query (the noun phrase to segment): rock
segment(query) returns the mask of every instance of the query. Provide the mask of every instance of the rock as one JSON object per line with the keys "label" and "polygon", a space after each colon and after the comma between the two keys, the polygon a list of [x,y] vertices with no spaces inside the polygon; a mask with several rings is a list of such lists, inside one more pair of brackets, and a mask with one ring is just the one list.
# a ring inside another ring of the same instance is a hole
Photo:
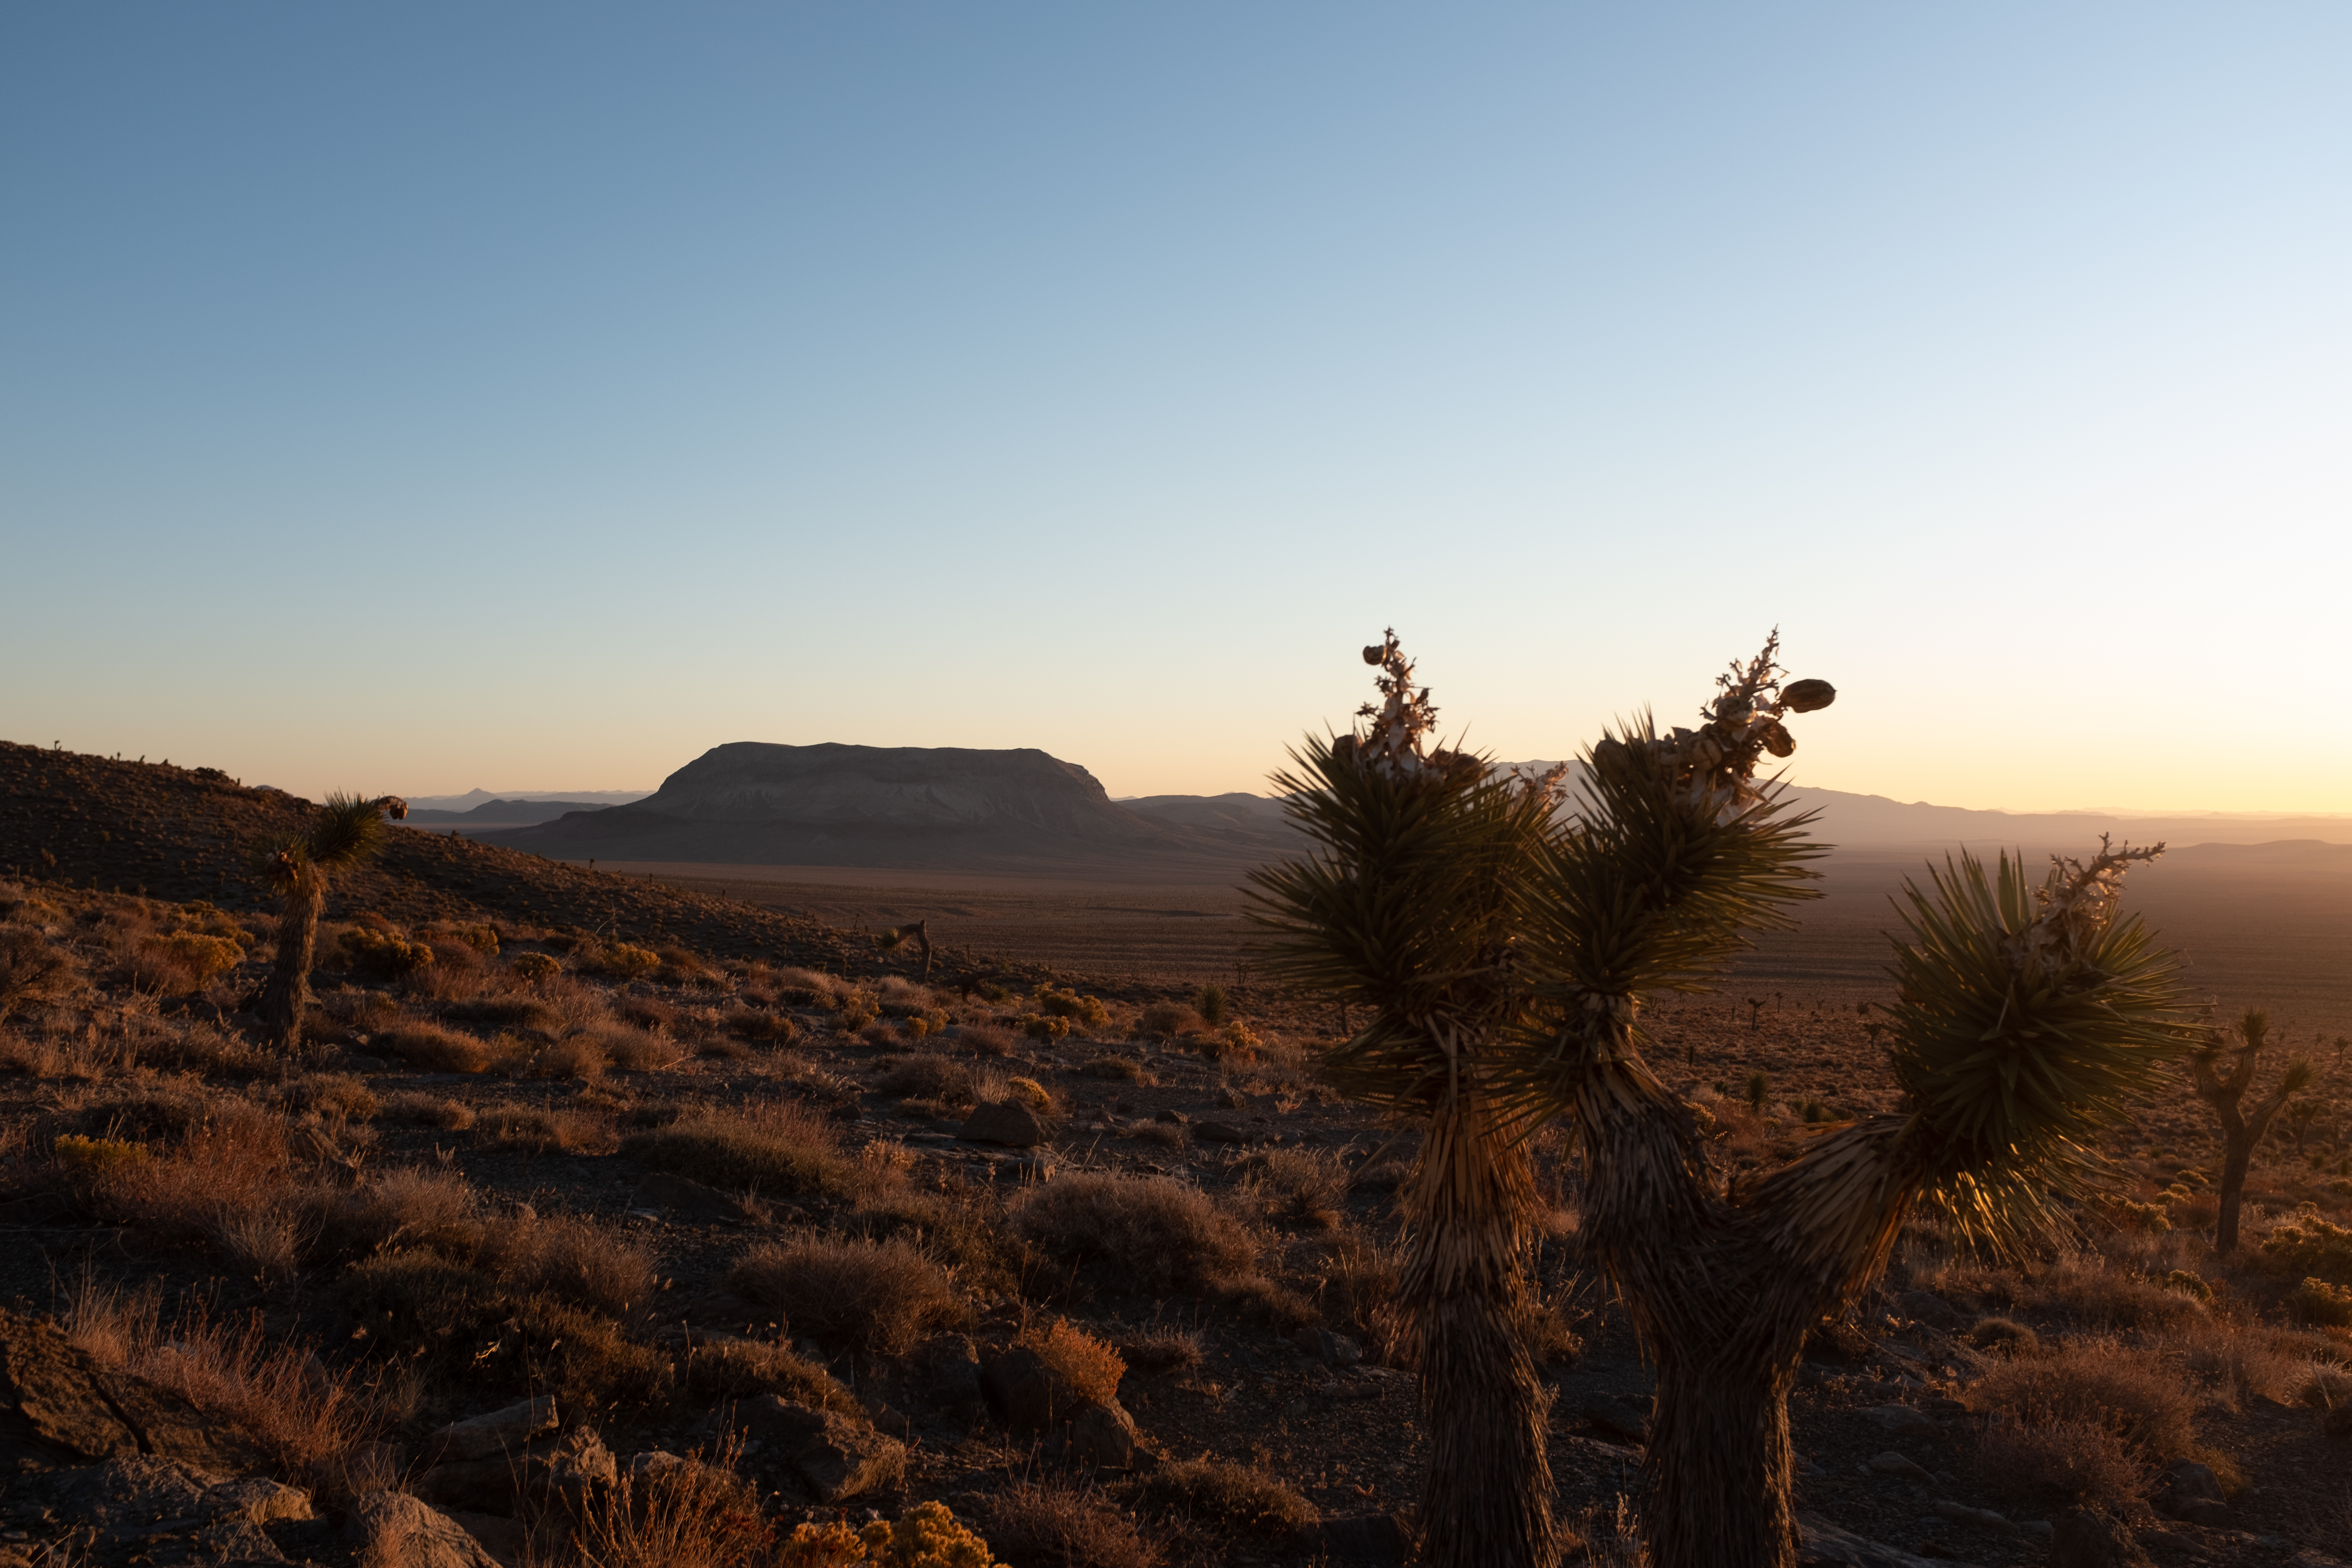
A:
{"label": "rock", "polygon": [[983,1361],[980,1373],[980,1388],[993,1416],[1018,1433],[1032,1434],[1048,1430],[1075,1411],[1083,1401],[1055,1375],[1040,1355],[1026,1347],[1015,1345]]}
{"label": "rock", "polygon": [[632,1486],[639,1486],[678,1467],[692,1463],[683,1457],[665,1450],[643,1451],[632,1456],[625,1466],[625,1473]]}
{"label": "rock", "polygon": [[962,1125],[958,1135],[964,1141],[994,1144],[1019,1149],[1031,1149],[1045,1142],[1045,1131],[1034,1112],[1026,1105],[1014,1100],[980,1103]]}
{"label": "rock", "polygon": [[2019,1527],[1998,1511],[1975,1508],[1951,1500],[1938,1500],[1934,1505],[1934,1511],[1939,1519],[1986,1529],[2003,1534],[2018,1533]]}
{"label": "rock", "polygon": [[797,1405],[772,1394],[738,1407],[749,1428],[774,1449],[825,1503],[833,1503],[898,1481],[905,1470],[904,1446],[835,1412]]}
{"label": "rock", "polygon": [[959,1418],[976,1419],[987,1411],[981,1386],[981,1361],[973,1342],[967,1334],[941,1334],[919,1345],[915,1361],[922,1374],[925,1390],[943,1410]]}
{"label": "rock", "polygon": [[1875,1407],[1865,1413],[1885,1431],[1894,1435],[1934,1433],[1938,1430],[1936,1421],[1925,1412],[1906,1405],[1891,1404]]}
{"label": "rock", "polygon": [[1945,1332],[1951,1332],[1966,1326],[1971,1319],[1937,1295],[1924,1291],[1907,1291],[1895,1294],[1892,1302],[1895,1309],[1914,1321]]}
{"label": "rock", "polygon": [[1186,1113],[1177,1110],[1170,1109],[1158,1111],[1153,1118],[1155,1121],[1181,1126],[1187,1125],[1190,1120]]}
{"label": "rock", "polygon": [[620,1479],[617,1458],[596,1435],[589,1434],[551,1458],[544,1480],[544,1492],[550,1504],[574,1519],[584,1518],[596,1494],[617,1487]]}
{"label": "rock", "polygon": [[445,1426],[427,1443],[427,1452],[444,1461],[478,1460],[520,1451],[534,1437],[556,1428],[559,1419],[553,1396],[543,1395]]}
{"label": "rock", "polygon": [[1352,1367],[1362,1361],[1361,1346],[1354,1340],[1328,1330],[1311,1326],[1300,1330],[1295,1342],[1309,1357],[1326,1365],[1339,1368]]}
{"label": "rock", "polygon": [[314,1516],[309,1492],[259,1477],[227,1481],[207,1493],[208,1504],[256,1524],[311,1520]]}
{"label": "rock", "polygon": [[2158,1512],[2168,1517],[2202,1526],[2218,1526],[2229,1523],[2229,1510],[2219,1479],[2209,1467],[2186,1458],[2170,1463],[2159,1475],[2150,1501]]}
{"label": "rock", "polygon": [[687,1177],[661,1172],[646,1177],[637,1186],[629,1203],[633,1207],[650,1206],[667,1210],[688,1218],[707,1221],[761,1224],[769,1217],[764,1206],[748,1203]]}
{"label": "rock", "polygon": [[2149,1560],[2140,1550],[2131,1530],[2119,1519],[2097,1510],[2074,1510],[2054,1521],[2049,1561],[2052,1568],[2144,1568]]}
{"label": "rock", "polygon": [[100,1364],[46,1321],[0,1310],[0,1463],[31,1459],[43,1465],[139,1455],[181,1460],[220,1475],[263,1468],[268,1458],[236,1432],[205,1415],[177,1393]]}
{"label": "rock", "polygon": [[488,1514],[451,1512],[451,1516],[501,1568],[523,1568],[530,1560],[530,1531],[520,1521]]}
{"label": "rock", "polygon": [[1650,1434],[1649,1413],[1634,1402],[1612,1394],[1597,1393],[1586,1397],[1579,1411],[1591,1426],[1636,1445],[1647,1445]]}
{"label": "rock", "polygon": [[1249,1142],[1248,1135],[1241,1131],[1223,1122],[1213,1121],[1203,1121],[1192,1125],[1192,1135],[1195,1141],[1202,1143],[1241,1145]]}
{"label": "rock", "polygon": [[1132,1468],[1140,1436],[1131,1417],[1115,1399],[1101,1403],[1090,1403],[1081,1406],[1071,1419],[1067,1450],[1073,1458],[1102,1468],[1123,1470]]}
{"label": "rock", "polygon": [[1866,1469],[1878,1474],[1896,1477],[1926,1484],[1932,1480],[1932,1476],[1923,1466],[1903,1454],[1890,1450],[1876,1455],[1866,1462]]}
{"label": "rock", "polygon": [[432,1467],[415,1479],[413,1488],[415,1495],[436,1508],[446,1510],[499,1513],[511,1510],[520,1491],[522,1458],[517,1456],[454,1461]]}
{"label": "rock", "polygon": [[1314,1532],[1315,1539],[1311,1548],[1336,1568],[1404,1568],[1411,1547],[1411,1537],[1397,1517],[1385,1513],[1370,1513],[1325,1520]]}
{"label": "rock", "polygon": [[375,1491],[353,1500],[347,1517],[345,1534],[371,1568],[499,1568],[498,1563],[464,1528],[446,1515],[415,1497],[392,1491]]}
{"label": "rock", "polygon": [[2323,1431],[2329,1436],[2352,1436],[2352,1402],[2346,1402],[2328,1408],[2323,1418]]}

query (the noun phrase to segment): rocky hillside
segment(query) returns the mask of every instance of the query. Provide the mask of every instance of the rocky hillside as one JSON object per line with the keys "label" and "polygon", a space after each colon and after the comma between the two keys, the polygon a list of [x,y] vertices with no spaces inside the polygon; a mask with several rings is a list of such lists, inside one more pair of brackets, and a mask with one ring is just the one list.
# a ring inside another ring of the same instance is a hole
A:
{"label": "rocky hillside", "polygon": [[1003,870],[1104,867],[1244,868],[1280,852],[1286,837],[1279,824],[1256,812],[1174,813],[1115,803],[1087,770],[1034,749],[878,748],[830,744],[795,746],[738,742],[714,748],[668,777],[656,795],[636,803],[500,835],[499,842],[565,858]]}

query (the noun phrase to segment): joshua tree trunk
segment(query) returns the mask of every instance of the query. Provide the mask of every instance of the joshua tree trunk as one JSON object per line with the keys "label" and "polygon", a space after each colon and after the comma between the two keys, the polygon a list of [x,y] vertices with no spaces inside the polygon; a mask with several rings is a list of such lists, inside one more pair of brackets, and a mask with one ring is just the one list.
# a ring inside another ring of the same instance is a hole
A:
{"label": "joshua tree trunk", "polygon": [[1637,1061],[1623,1057],[1592,1068],[1572,1112],[1591,1157],[1584,1227],[1586,1246],[1623,1293],[1636,1327],[1658,1368],[1657,1393],[1644,1468],[1644,1525],[1655,1568],[1791,1568],[1797,1558],[1787,1400],[1807,1333],[1825,1314],[1843,1309],[1882,1267],[1916,1187],[1897,1153],[1904,1118],[1876,1118],[1822,1140],[1805,1157],[1734,1197],[1718,1192],[1688,1113]]}
{"label": "joshua tree trunk", "polygon": [[2221,1069],[2221,1047],[2220,1037],[2188,1059],[2195,1092],[2212,1108],[2221,1127],[2224,1147],[2223,1163],[2217,1191],[2215,1252],[2225,1257],[2238,1247],[2243,1189],[2255,1149],[2283,1105],[2311,1080],[2314,1069],[2306,1060],[2290,1061],[2276,1089],[2248,1113],[2242,1105],[2252,1084],[2268,1030],[2268,1014],[2251,1008],[2236,1025],[2242,1041],[2226,1072]]}
{"label": "joshua tree trunk", "polygon": [[1550,1512],[1547,1421],[1549,1402],[1519,1329],[1524,1302],[1521,1267],[1527,1222],[1537,1196],[1529,1158],[1480,1096],[1456,1094],[1433,1114],[1405,1199],[1411,1229],[1398,1308],[1408,1329],[1420,1369],[1422,1403],[1432,1445],[1421,1519],[1424,1563],[1434,1568],[1551,1568],[1558,1554]]}
{"label": "joshua tree trunk", "polygon": [[262,989],[258,1008],[267,1044],[290,1052],[299,1047],[303,1016],[312,999],[308,979],[315,955],[317,929],[325,897],[324,879],[312,868],[304,867],[287,888],[282,906],[274,966]]}

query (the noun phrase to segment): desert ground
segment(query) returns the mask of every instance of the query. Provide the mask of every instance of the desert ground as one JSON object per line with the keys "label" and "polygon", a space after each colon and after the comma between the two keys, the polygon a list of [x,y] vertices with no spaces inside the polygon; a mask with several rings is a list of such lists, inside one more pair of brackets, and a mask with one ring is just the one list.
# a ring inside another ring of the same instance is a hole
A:
{"label": "desert ground", "polygon": [[[441,834],[406,834],[329,900],[303,1045],[275,1052],[243,1009],[283,932],[246,858],[306,808],[196,773],[6,747],[0,761],[0,921],[14,991],[0,1027],[0,1563],[359,1562],[398,1509],[429,1510],[499,1563],[776,1563],[824,1531],[940,1504],[1003,1563],[1097,1568],[1405,1561],[1422,1462],[1413,1378],[1382,1307],[1397,1279],[1395,1191],[1414,1138],[1335,1095],[1314,1065],[1343,1020],[1252,972],[1231,890],[935,878],[888,886],[842,873],[567,866]],[[2181,1085],[2137,1107],[2105,1146],[2117,1180],[2063,1250],[1988,1263],[1915,1222],[1880,1289],[1813,1337],[1792,1403],[1809,1563],[2042,1564],[2074,1509],[2102,1502],[2155,1563],[2326,1565],[2352,1534],[2352,1092],[2331,1041],[2343,1024],[2344,887],[2323,874],[2168,888],[2151,874],[2144,896],[2226,1005],[2269,1001],[2291,1051],[2334,1068],[2259,1150],[2241,1251],[2213,1255],[2214,1119]],[[1830,898],[1714,992],[1653,1010],[1653,1059],[1718,1131],[1715,1163],[1732,1177],[1783,1161],[1817,1128],[1895,1104],[1872,1032],[1877,912],[1902,867],[1833,863]],[[1551,1457],[1574,1562],[1638,1563],[1635,1488],[1651,1379],[1622,1313],[1578,1253],[1580,1158],[1550,1130],[1535,1145],[1547,1216],[1530,1258],[1539,1304],[1524,1329],[1552,1390]],[[929,919],[934,969],[884,931]]]}

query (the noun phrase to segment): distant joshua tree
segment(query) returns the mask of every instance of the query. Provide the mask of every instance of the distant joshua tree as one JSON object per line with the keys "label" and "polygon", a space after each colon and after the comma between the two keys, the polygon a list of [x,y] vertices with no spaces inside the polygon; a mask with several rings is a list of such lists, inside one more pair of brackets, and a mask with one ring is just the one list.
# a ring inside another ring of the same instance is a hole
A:
{"label": "distant joshua tree", "polygon": [[2192,1089],[2214,1111],[2222,1128],[2224,1148],[2223,1163],[2217,1192],[2218,1210],[2214,1243],[2217,1253],[2226,1255],[2238,1247],[2243,1190],[2254,1150],[2282,1108],[2315,1077],[2313,1063],[2300,1057],[2288,1061],[2274,1089],[2249,1110],[2243,1102],[2255,1079],[2271,1028],[2267,1011],[2249,1007],[2233,1025],[2239,1044],[2228,1045],[2229,1030],[2212,1030],[2188,1062]]}
{"label": "distant joshua tree", "polygon": [[303,1016],[311,1000],[309,977],[315,953],[318,923],[332,877],[373,857],[385,844],[385,818],[404,819],[407,803],[395,796],[364,798],[331,793],[305,834],[265,853],[261,874],[282,901],[276,960],[257,1002],[266,1042],[289,1052],[299,1048]]}
{"label": "distant joshua tree", "polygon": [[1527,1135],[1556,1118],[1580,1142],[1589,1170],[1583,1242],[1622,1294],[1659,1372],[1643,1510],[1657,1568],[1788,1568],[1796,1559],[1787,1402],[1806,1332],[1877,1278],[1906,1215],[1924,1204],[1969,1237],[2007,1239],[2055,1223],[2049,1194],[2078,1187],[2085,1142],[2194,1037],[2166,955],[2115,908],[2126,869],[2158,850],[2103,850],[2087,865],[2061,861],[2038,888],[2004,855],[1994,874],[1967,857],[1908,892],[1887,1048],[1906,1097],[1900,1110],[1828,1130],[1787,1166],[1733,1186],[1716,1170],[1695,1113],[1651,1071],[1643,1009],[1656,995],[1696,989],[1758,931],[1790,925],[1787,906],[1816,894],[1806,862],[1821,854],[1758,765],[1794,752],[1785,718],[1829,706],[1836,694],[1825,681],[1780,682],[1777,637],[1719,680],[1698,729],[1660,733],[1645,720],[1593,745],[1576,811],[1559,811],[1559,774],[1527,781],[1433,743],[1434,710],[1393,636],[1365,651],[1383,700],[1349,735],[1307,741],[1275,784],[1314,851],[1256,875],[1255,914],[1273,968],[1369,1016],[1324,1062],[1344,1092],[1423,1123],[1417,1166],[1402,1191],[1408,1257],[1397,1308],[1417,1358],[1432,1454],[1421,1521],[1427,1562],[1452,1568],[1549,1568],[1556,1560],[1542,1397],[1523,1337],[1525,1249],[1536,1205]]}

